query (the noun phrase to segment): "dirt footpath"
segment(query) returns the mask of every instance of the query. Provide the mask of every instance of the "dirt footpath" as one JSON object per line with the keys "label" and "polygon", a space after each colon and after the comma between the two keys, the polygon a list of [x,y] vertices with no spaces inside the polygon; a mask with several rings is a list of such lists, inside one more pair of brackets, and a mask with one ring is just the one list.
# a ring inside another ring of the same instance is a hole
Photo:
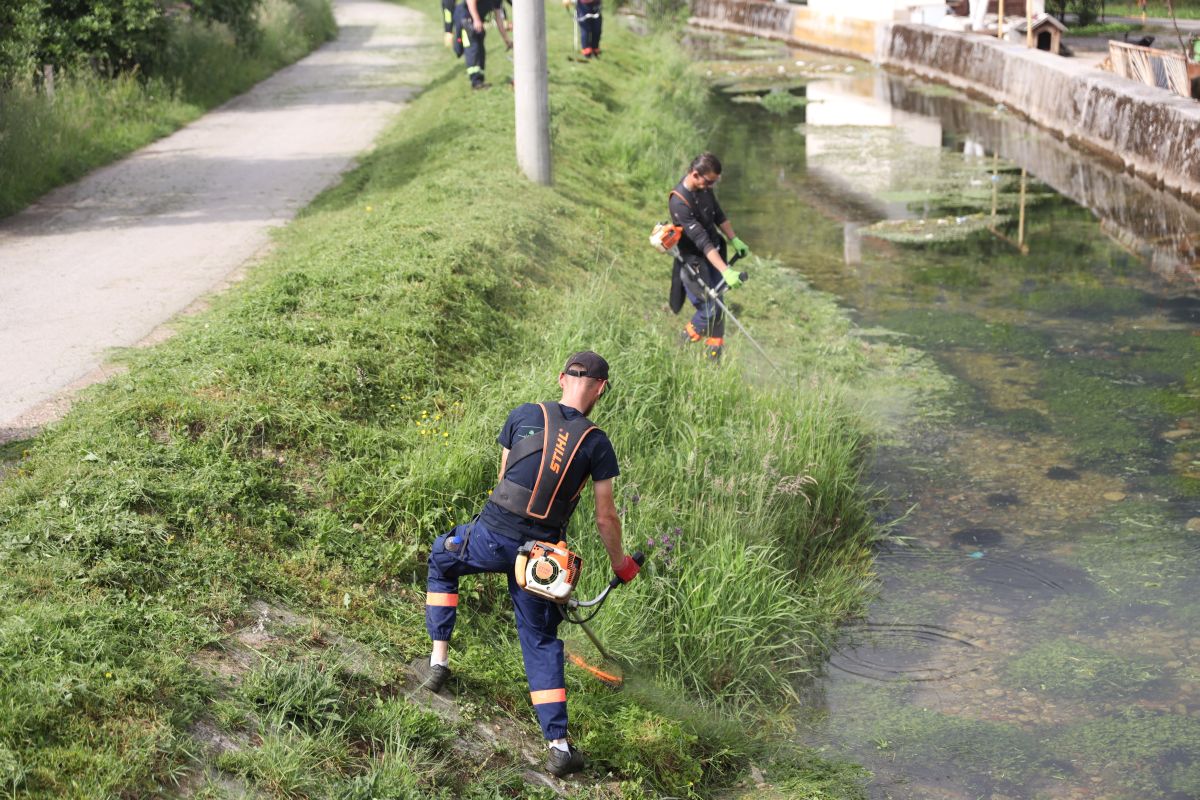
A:
{"label": "dirt footpath", "polygon": [[174,134],[47,196],[20,214],[0,222],[0,442],[26,437],[67,410],[73,390],[106,376],[102,366],[106,349],[137,344],[268,246],[270,229],[284,224],[347,169],[419,87],[426,62],[445,57],[426,19],[416,11],[376,0],[334,0],[340,37]]}

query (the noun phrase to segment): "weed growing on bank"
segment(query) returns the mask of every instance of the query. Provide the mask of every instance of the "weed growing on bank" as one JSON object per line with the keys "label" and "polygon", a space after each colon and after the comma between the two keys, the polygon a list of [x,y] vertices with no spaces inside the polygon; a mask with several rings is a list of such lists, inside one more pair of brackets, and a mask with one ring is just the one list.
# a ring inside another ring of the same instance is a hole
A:
{"label": "weed growing on bank", "polygon": [[14,213],[50,189],[76,179],[97,166],[111,162],[175,130],[334,37],[336,29],[328,0],[265,0],[259,16],[261,35],[251,53],[238,48],[232,33],[225,26],[192,21],[173,21],[169,45],[154,76],[123,73],[111,78],[87,72],[56,76],[53,97],[25,81],[0,90],[0,217]]}
{"label": "weed growing on bank", "polygon": [[[452,659],[460,723],[448,724],[407,702],[400,689],[405,661],[428,652],[423,623],[424,565],[433,536],[476,513],[494,482],[499,453],[494,437],[511,406],[558,396],[555,377],[567,352],[590,347],[610,358],[614,385],[592,415],[615,442],[622,469],[618,484],[628,548],[651,552],[642,576],[613,594],[595,629],[627,667],[627,688],[617,694],[570,668],[572,734],[594,763],[576,793],[586,797],[706,796],[740,779],[753,760],[808,797],[860,797],[860,772],[785,748],[773,721],[801,674],[822,658],[836,620],[859,609],[869,588],[871,525],[859,480],[863,443],[839,382],[863,368],[861,350],[829,299],[806,292],[769,261],[752,264],[752,286],[731,297],[785,369],[774,376],[736,333],[720,368],[675,343],[684,318],[663,313],[671,263],[645,244],[649,226],[665,214],[666,193],[704,142],[706,90],[666,35],[640,39],[610,22],[603,61],[581,64],[565,60],[569,20],[550,15],[556,186],[533,187],[519,175],[512,152],[512,94],[502,88],[471,93],[457,61],[409,108],[356,170],[283,232],[274,255],[162,346],[126,354],[129,372],[91,390],[66,419],[31,443],[20,473],[0,485],[0,695],[15,712],[0,718],[0,787],[34,797],[159,794],[209,768],[273,797],[541,797],[547,792],[523,778],[524,760],[503,748],[464,755],[452,746],[478,722],[507,722],[538,741],[502,576],[464,581]],[[313,631],[287,641],[261,637],[257,659],[234,678],[211,677],[197,666],[236,651],[231,633],[254,628],[250,601],[263,598],[313,617]],[[569,537],[586,559],[582,595],[593,595],[610,575],[585,501]],[[355,667],[329,630],[369,652],[371,666]],[[216,727],[230,744],[213,751],[197,726]],[[497,57],[488,78],[501,87],[510,67]],[[219,785],[201,781],[199,796],[219,796]],[[565,631],[574,647],[590,647],[576,631]]]}

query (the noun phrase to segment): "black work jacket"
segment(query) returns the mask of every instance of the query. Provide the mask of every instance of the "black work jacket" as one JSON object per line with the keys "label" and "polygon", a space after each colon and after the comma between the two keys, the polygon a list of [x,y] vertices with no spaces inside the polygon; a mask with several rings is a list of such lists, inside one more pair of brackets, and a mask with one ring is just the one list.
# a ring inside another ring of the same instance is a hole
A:
{"label": "black work jacket", "polygon": [[[725,259],[725,242],[717,227],[728,220],[711,189],[690,191],[681,179],[669,196],[669,213],[673,224],[683,227],[683,235],[678,246],[681,258],[697,265],[701,276],[712,283],[710,276],[711,268],[708,264],[706,254],[716,248]],[[672,313],[679,313],[687,296],[683,285],[682,264],[677,260],[673,265],[669,302]]]}

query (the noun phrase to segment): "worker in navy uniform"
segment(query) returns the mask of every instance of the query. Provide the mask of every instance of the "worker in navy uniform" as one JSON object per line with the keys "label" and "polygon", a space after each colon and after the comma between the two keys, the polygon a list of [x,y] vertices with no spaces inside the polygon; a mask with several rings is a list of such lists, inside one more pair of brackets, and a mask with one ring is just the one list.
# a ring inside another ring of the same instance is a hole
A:
{"label": "worker in navy uniform", "polygon": [[600,40],[602,27],[601,0],[595,0],[591,3],[586,0],[576,0],[576,18],[579,29],[581,54],[588,59],[600,56]]}
{"label": "worker in navy uniform", "polygon": [[686,296],[696,310],[690,321],[686,325],[682,337],[685,342],[704,341],[706,357],[719,360],[724,344],[724,317],[719,306],[706,296],[700,281],[720,293],[740,285],[740,275],[727,265],[726,240],[741,258],[750,254],[749,248],[736,234],[712,191],[720,178],[722,167],[718,158],[711,153],[703,153],[693,160],[688,171],[669,195],[669,211],[672,222],[682,228],[683,234],[678,246],[680,256],[674,261],[669,306],[677,314]]}
{"label": "worker in navy uniform", "polygon": [[442,13],[444,30],[444,42],[447,47],[451,47],[454,40],[453,27],[453,21],[455,4],[455,0],[441,0]]}
{"label": "worker in navy uniform", "polygon": [[556,634],[563,615],[558,604],[519,588],[513,572],[519,548],[528,541],[564,542],[570,516],[589,478],[593,484],[596,527],[615,574],[623,581],[633,580],[640,566],[623,551],[621,527],[613,496],[613,480],[619,473],[615,452],[607,435],[586,417],[608,386],[608,363],[591,351],[572,354],[557,379],[563,393],[559,402],[525,403],[511,412],[497,438],[501,451],[498,483],[477,518],[435,539],[428,562],[426,626],[433,643],[425,686],[438,692],[450,676],[448,648],[456,617],[459,578],[468,574],[506,573],[532,702],[548,747],[547,770],[559,777],[584,768],[584,756],[567,742],[567,716],[563,644]]}
{"label": "worker in navy uniform", "polygon": [[456,56],[465,57],[468,77],[473,89],[483,89],[489,86],[485,79],[486,54],[485,45],[485,22],[489,14],[494,14],[496,27],[507,49],[512,49],[512,44],[509,38],[503,5],[504,0],[466,0],[455,5],[452,32],[454,39],[452,45]]}

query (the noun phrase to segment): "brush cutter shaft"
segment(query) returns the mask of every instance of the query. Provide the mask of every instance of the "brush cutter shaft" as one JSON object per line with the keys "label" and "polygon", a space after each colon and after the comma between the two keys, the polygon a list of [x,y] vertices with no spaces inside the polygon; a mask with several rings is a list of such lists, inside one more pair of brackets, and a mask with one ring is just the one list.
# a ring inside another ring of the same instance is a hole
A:
{"label": "brush cutter shaft", "polygon": [[580,621],[576,623],[582,628],[584,632],[600,654],[605,660],[610,661],[614,660],[606,650],[596,635],[592,631],[586,622]]}
{"label": "brush cutter shaft", "polygon": [[[579,600],[573,596],[568,598],[563,609],[563,617],[569,622],[580,624],[592,618],[606,599],[611,590],[623,583],[621,579],[615,576],[601,593],[591,600]],[[645,563],[645,555],[639,551],[634,553],[631,557],[640,567]],[[597,609],[585,619],[576,611],[580,608],[593,608]]]}
{"label": "brush cutter shaft", "polygon": [[[735,324],[762,356],[769,366],[782,375],[782,371],[771,360],[763,349],[742,324],[727,308],[720,298],[720,292],[707,284],[700,276],[699,271],[686,260],[682,259],[677,248],[672,248],[672,254],[682,263],[702,289],[706,297],[716,304],[725,315]],[[728,262],[731,267],[741,256],[736,256]]]}

